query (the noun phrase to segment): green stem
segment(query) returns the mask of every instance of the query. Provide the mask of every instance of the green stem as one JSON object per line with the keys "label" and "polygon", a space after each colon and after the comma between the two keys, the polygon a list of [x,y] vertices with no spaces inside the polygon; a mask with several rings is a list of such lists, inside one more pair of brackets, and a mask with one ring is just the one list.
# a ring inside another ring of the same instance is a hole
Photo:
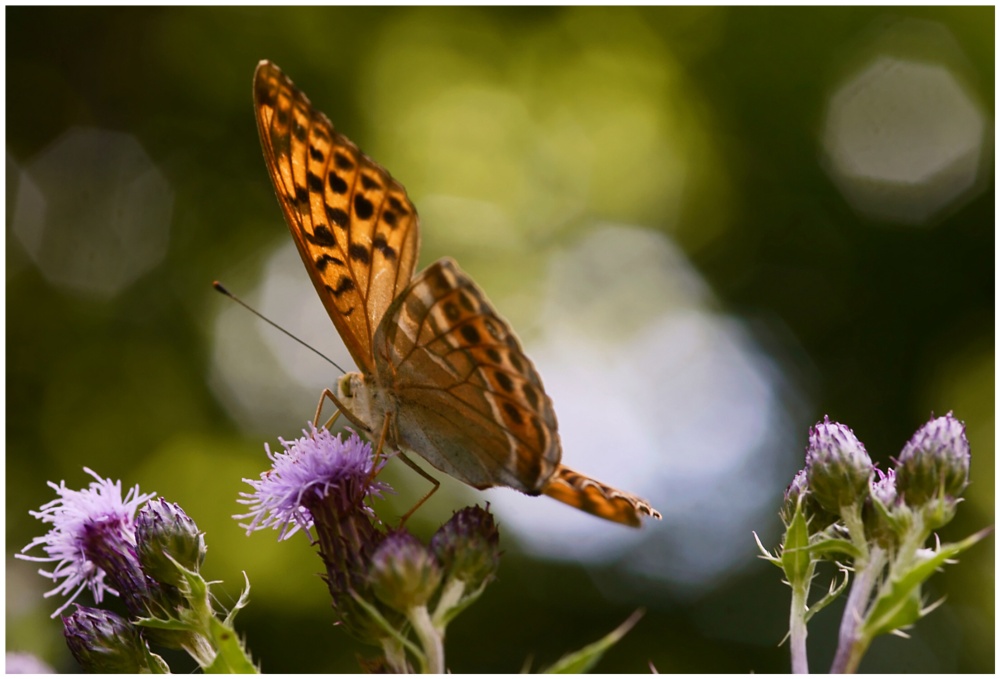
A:
{"label": "green stem", "polygon": [[445,670],[444,664],[443,631],[439,631],[434,625],[426,606],[422,605],[412,607],[407,611],[407,615],[421,643],[426,659],[426,672],[434,674],[443,674]]}
{"label": "green stem", "polygon": [[873,590],[886,561],[886,553],[881,547],[874,547],[865,560],[858,558],[855,563],[855,576],[843,615],[839,633],[838,646],[830,673],[855,673],[863,656],[871,642],[871,636],[859,632],[868,613],[868,607]]}
{"label": "green stem", "polygon": [[384,637],[381,642],[385,659],[387,663],[393,672],[399,674],[408,673],[408,666],[404,646],[391,637]]}
{"label": "green stem", "polygon": [[809,674],[806,645],[807,629],[805,618],[807,611],[808,579],[803,582],[793,585],[789,629],[792,672],[798,674]]}
{"label": "green stem", "polygon": [[850,537],[851,542],[858,551],[858,555],[855,558],[855,564],[861,567],[868,561],[868,542],[865,534],[864,525],[861,514],[861,506],[856,504],[841,507],[840,514],[846,528]]}
{"label": "green stem", "polygon": [[808,609],[806,605],[806,598],[809,593],[809,586],[797,585],[792,588],[792,609],[789,618],[788,627],[792,656],[792,673],[797,674],[809,674],[809,659],[806,653],[806,613]]}

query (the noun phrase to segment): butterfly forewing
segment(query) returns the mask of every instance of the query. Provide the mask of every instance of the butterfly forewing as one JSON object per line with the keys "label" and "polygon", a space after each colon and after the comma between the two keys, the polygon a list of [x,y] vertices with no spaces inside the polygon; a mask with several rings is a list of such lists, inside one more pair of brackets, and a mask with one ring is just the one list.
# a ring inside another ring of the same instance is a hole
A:
{"label": "butterfly forewing", "polygon": [[554,410],[538,376],[508,324],[494,310],[482,292],[450,259],[444,258],[421,273],[388,312],[375,336],[377,376],[390,376],[382,387],[397,396],[398,432],[404,443],[445,471],[478,488],[505,485],[536,495],[558,465],[561,453]]}
{"label": "butterfly forewing", "polygon": [[389,305],[410,282],[419,250],[418,216],[403,187],[348,139],[335,131],[327,117],[314,109],[306,96],[275,65],[262,60],[255,73],[254,100],[259,133],[267,165],[284,215],[305,265],[328,312],[357,365],[369,374],[373,369],[372,336]]}

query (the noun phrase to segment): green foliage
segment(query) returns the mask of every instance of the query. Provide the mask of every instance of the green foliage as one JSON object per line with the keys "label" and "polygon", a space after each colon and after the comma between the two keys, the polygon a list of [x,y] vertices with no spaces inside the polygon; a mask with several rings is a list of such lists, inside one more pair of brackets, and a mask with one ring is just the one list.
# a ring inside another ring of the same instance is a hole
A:
{"label": "green foliage", "polygon": [[575,652],[567,654],[551,666],[545,670],[545,673],[557,674],[578,674],[590,671],[608,649],[615,645],[638,621],[644,615],[641,610],[634,613],[614,630],[599,640]]}

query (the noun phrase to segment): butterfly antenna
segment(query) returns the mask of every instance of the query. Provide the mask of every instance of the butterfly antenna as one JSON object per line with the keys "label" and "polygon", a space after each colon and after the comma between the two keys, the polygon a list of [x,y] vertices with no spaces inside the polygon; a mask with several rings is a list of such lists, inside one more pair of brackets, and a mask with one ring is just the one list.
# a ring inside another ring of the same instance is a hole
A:
{"label": "butterfly antenna", "polygon": [[232,293],[222,284],[218,281],[214,281],[213,284],[214,289],[231,299],[262,320],[322,358],[332,365],[343,374],[347,372],[331,359],[303,340],[268,318],[249,305]]}

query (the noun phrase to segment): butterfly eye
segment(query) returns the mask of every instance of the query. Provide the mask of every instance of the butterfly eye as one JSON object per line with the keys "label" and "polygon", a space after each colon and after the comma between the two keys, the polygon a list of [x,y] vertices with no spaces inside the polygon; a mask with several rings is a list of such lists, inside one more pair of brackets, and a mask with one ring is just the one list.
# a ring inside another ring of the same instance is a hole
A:
{"label": "butterfly eye", "polygon": [[341,377],[338,381],[338,390],[342,398],[352,398],[353,396],[352,382],[351,375],[348,374]]}

